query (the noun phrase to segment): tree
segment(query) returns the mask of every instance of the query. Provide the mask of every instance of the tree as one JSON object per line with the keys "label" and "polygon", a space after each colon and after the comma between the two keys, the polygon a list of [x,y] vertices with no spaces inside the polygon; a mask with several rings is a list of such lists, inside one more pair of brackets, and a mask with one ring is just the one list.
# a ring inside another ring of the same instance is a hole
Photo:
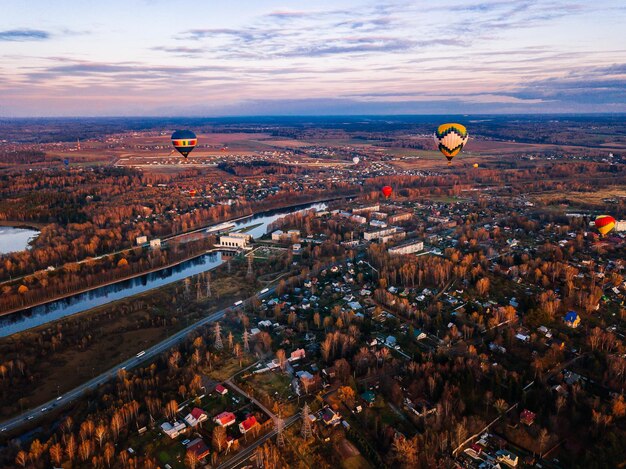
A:
{"label": "tree", "polygon": [[195,469],[199,461],[197,454],[193,451],[188,450],[186,453],[185,458],[185,462],[186,466],[192,469]]}
{"label": "tree", "polygon": [[56,466],[60,466],[63,458],[63,453],[61,445],[59,443],[55,443],[57,444],[53,444],[49,449],[49,452],[51,460],[55,465]]}
{"label": "tree", "polygon": [[226,429],[220,425],[218,425],[213,429],[212,440],[212,446],[216,452],[221,452],[227,440]]}
{"label": "tree", "polygon": [[476,286],[478,292],[481,296],[485,296],[488,292],[489,291],[490,283],[489,279],[487,277],[483,277],[477,281]]}
{"label": "tree", "polygon": [[111,467],[111,464],[114,459],[115,453],[115,449],[114,445],[110,442],[107,442],[105,446],[104,453],[104,458],[106,463],[108,467]]}
{"label": "tree", "polygon": [[538,437],[539,449],[539,458],[541,458],[542,457],[545,446],[549,439],[549,433],[547,429],[546,428],[542,428],[539,433]]}
{"label": "tree", "polygon": [[76,442],[75,438],[73,434],[70,434],[68,438],[67,437],[66,445],[65,449],[66,455],[70,462],[72,462],[75,456],[76,452]]}
{"label": "tree", "polygon": [[356,397],[355,392],[351,387],[347,386],[341,386],[338,390],[337,394],[338,394],[339,399],[343,402],[351,409],[354,407]]}
{"label": "tree", "polygon": [[286,354],[284,350],[285,349],[279,349],[276,353],[277,358],[280,366],[283,371],[285,369],[286,359]]}
{"label": "tree", "polygon": [[499,399],[495,401],[494,406],[500,415],[505,414],[503,413],[507,410],[508,406],[507,402],[503,399]]}
{"label": "tree", "polygon": [[28,454],[24,451],[19,451],[16,456],[15,460],[16,464],[22,467],[25,467],[28,462]]}
{"label": "tree", "polygon": [[167,403],[165,412],[168,417],[172,420],[174,420],[178,411],[179,406],[176,400],[172,400]]}

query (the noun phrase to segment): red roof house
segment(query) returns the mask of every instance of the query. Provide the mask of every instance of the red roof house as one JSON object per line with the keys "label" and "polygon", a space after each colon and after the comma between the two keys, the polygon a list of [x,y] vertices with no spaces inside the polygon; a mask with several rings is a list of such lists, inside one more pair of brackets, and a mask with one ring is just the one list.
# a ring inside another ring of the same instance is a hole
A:
{"label": "red roof house", "polygon": [[256,416],[250,416],[243,421],[239,424],[239,428],[242,434],[243,434],[247,433],[250,429],[254,428],[258,423],[255,417]]}
{"label": "red roof house", "polygon": [[525,409],[521,412],[520,417],[520,421],[525,424],[525,425],[530,426],[533,424],[536,417],[535,413],[527,409]]}
{"label": "red roof house", "polygon": [[208,415],[205,411],[201,409],[196,407],[185,417],[185,421],[192,427],[194,427],[200,423],[208,419]]}
{"label": "red roof house", "polygon": [[236,416],[231,412],[226,412],[226,411],[219,414],[214,418],[214,422],[219,425],[225,427],[235,423],[236,421]]}
{"label": "red roof house", "polygon": [[197,438],[189,443],[187,446],[187,451],[192,452],[196,455],[198,460],[202,459],[209,455],[210,452],[208,447],[205,443],[202,438]]}
{"label": "red roof house", "polygon": [[218,394],[223,395],[227,394],[229,390],[220,384],[218,384],[215,389]]}

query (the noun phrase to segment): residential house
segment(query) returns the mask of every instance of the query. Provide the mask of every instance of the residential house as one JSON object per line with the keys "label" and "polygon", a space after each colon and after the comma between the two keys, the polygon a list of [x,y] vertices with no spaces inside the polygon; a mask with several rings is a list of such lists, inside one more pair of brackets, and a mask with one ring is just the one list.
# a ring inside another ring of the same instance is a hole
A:
{"label": "residential house", "polygon": [[536,416],[536,414],[528,409],[525,409],[521,412],[520,417],[520,422],[528,426],[530,426],[534,423]]}
{"label": "residential house", "polygon": [[341,420],[341,418],[340,414],[335,412],[329,407],[325,407],[322,411],[322,416],[321,414],[322,419],[326,425],[330,426],[333,425],[333,426],[339,424]]}
{"label": "residential house", "polygon": [[201,460],[208,456],[210,452],[208,447],[202,438],[197,438],[186,444],[187,451],[195,454],[198,460]]}
{"label": "residential house", "polygon": [[257,425],[258,425],[258,423],[255,416],[251,415],[253,416],[249,416],[243,421],[239,424],[239,429],[242,434],[246,433]]}
{"label": "residential house", "polygon": [[162,431],[172,439],[178,437],[183,430],[185,430],[186,426],[183,422],[179,421],[175,421],[173,424],[169,422],[164,422],[161,426]]}
{"label": "residential house", "polygon": [[199,408],[195,407],[184,419],[187,424],[192,427],[196,427],[200,423],[208,419],[207,413],[203,410]]}
{"label": "residential house", "polygon": [[235,423],[236,423],[236,417],[232,412],[224,411],[216,416],[213,420],[215,423],[223,427],[226,427]]}
{"label": "residential house", "polygon": [[574,311],[570,311],[565,314],[564,320],[565,324],[572,328],[577,328],[580,323],[580,318],[576,312]]}
{"label": "residential house", "polygon": [[370,408],[374,404],[376,397],[375,393],[371,391],[367,391],[363,393],[360,396],[367,404]]}
{"label": "residential house", "polygon": [[221,395],[225,395],[228,393],[228,389],[223,386],[220,384],[218,384],[215,389],[216,392]]}

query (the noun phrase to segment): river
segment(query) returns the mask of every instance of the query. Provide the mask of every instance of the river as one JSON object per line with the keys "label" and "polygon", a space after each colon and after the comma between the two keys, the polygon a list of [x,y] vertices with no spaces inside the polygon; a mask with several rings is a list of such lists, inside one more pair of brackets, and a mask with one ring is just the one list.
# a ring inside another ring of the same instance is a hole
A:
{"label": "river", "polygon": [[[71,315],[118,300],[154,289],[215,268],[222,263],[221,252],[212,252],[164,269],[74,295],[38,306],[20,311],[0,318],[0,338],[19,332]],[[247,233],[257,238],[265,234],[269,225],[282,216],[304,210],[313,209],[323,210],[328,207],[326,203],[317,203],[300,205],[284,209],[279,209],[260,213],[237,221],[233,230],[243,229],[253,226]]]}
{"label": "river", "polygon": [[0,255],[24,250],[28,248],[30,241],[39,235],[39,231],[25,228],[17,228],[5,226],[0,226]]}

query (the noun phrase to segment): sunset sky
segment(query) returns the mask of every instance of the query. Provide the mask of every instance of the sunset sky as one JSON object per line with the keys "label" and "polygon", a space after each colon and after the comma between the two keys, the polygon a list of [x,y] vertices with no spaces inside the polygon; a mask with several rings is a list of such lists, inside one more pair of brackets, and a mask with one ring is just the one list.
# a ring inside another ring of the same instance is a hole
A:
{"label": "sunset sky", "polygon": [[489,0],[395,1],[307,1],[239,0],[221,1],[109,0],[105,2],[32,0],[3,2],[0,18],[0,117],[39,116],[190,115],[277,115],[564,112],[626,112],[626,4],[620,1],[556,0],[534,1]]}

